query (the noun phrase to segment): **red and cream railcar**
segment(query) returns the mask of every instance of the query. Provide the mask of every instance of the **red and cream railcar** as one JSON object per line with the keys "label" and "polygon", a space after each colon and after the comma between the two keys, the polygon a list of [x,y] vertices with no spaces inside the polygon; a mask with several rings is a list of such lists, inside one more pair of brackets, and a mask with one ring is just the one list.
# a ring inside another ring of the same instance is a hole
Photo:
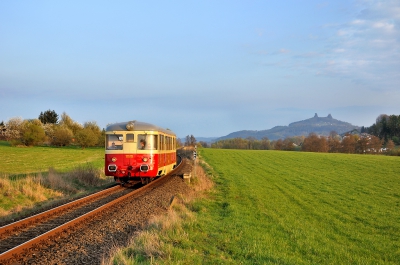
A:
{"label": "red and cream railcar", "polygon": [[132,180],[141,180],[144,185],[157,177],[166,174],[175,168],[176,164],[176,136],[172,131],[147,123],[136,121],[129,121],[109,125],[106,129],[105,134],[106,147],[105,152],[105,175],[110,176],[114,176],[115,181],[122,183],[126,183]]}

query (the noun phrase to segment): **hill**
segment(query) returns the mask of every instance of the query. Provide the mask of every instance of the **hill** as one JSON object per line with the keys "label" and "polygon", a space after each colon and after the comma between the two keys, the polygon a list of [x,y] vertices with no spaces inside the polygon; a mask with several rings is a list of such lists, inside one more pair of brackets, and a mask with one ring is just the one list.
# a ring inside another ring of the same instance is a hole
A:
{"label": "hill", "polygon": [[245,130],[234,132],[222,137],[216,139],[216,141],[220,140],[236,138],[244,138],[253,137],[259,140],[265,137],[267,137],[271,140],[283,139],[287,137],[298,136],[306,136],[313,132],[320,135],[328,136],[331,131],[334,131],[340,134],[356,129],[359,131],[360,127],[333,118],[331,114],[326,117],[318,117],[318,113],[315,113],[314,117],[305,120],[294,122],[286,126],[276,126],[268,130]]}

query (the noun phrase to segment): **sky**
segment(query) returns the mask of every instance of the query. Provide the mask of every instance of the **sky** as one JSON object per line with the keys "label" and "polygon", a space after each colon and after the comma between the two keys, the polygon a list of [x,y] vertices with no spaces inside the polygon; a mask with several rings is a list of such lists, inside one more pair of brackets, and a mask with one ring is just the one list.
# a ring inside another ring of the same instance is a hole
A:
{"label": "sky", "polygon": [[400,115],[400,0],[346,0],[220,1],[100,1],[30,1],[0,0],[0,121],[6,122],[12,118],[34,119],[47,110],[53,110],[60,115],[64,112],[74,120],[82,124],[93,120],[102,128],[112,123],[136,120],[152,123],[175,132],[177,136],[218,137],[240,130],[266,130],[278,125],[285,125],[310,118],[317,112],[321,118],[331,114],[333,118],[359,126],[371,126],[380,114]]}

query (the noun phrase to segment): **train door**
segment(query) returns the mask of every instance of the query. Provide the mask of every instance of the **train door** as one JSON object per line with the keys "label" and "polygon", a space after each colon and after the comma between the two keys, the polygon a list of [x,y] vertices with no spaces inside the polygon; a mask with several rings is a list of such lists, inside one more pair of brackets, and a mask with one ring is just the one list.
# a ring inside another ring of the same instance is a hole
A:
{"label": "train door", "polygon": [[165,148],[165,137],[164,135],[160,135],[160,167],[164,167],[166,163]]}
{"label": "train door", "polygon": [[127,133],[125,136],[125,140],[123,149],[124,151],[124,165],[127,166],[136,166],[135,156],[134,155],[136,151],[135,136],[135,134],[131,133]]}

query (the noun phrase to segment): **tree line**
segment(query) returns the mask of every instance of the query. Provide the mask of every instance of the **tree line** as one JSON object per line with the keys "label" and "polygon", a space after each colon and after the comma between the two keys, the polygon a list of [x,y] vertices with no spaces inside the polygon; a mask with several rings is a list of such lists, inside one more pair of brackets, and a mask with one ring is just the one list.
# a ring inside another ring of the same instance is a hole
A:
{"label": "tree line", "polygon": [[37,119],[32,119],[12,118],[5,122],[0,122],[0,140],[5,140],[10,142],[12,146],[24,145],[25,146],[32,146],[44,144],[47,144],[55,146],[67,146],[73,144],[79,145],[83,148],[94,146],[104,146],[104,139],[105,131],[100,129],[100,128],[95,121],[90,121],[86,122],[82,125],[69,117],[65,112],[59,117],[57,113],[53,110],[48,110],[40,113]]}
{"label": "tree line", "polygon": [[361,132],[365,132],[373,135],[378,137],[386,142],[392,140],[396,145],[400,145],[400,115],[390,115],[382,114],[377,117],[376,121],[372,126],[368,127],[363,127]]}
{"label": "tree line", "polygon": [[346,153],[352,153],[367,154],[365,153],[376,154],[385,151],[389,151],[394,149],[395,145],[393,141],[389,140],[386,144],[384,150],[383,147],[384,141],[375,136],[367,134],[363,134],[359,135],[355,134],[347,134],[342,137],[335,132],[331,132],[330,136],[326,137],[311,133],[306,137],[289,137],[272,141],[265,137],[261,141],[250,137],[245,139],[241,138],[236,138],[217,141],[211,144],[211,148],[230,149],[265,150],[301,151],[312,152]]}
{"label": "tree line", "polygon": [[394,155],[400,155],[400,151],[395,149],[395,145],[400,145],[400,116],[382,114],[376,119],[376,123],[369,127],[362,127],[361,132],[357,133],[348,132],[344,135],[340,135],[333,131],[328,137],[318,135],[315,133],[310,133],[307,137],[301,136],[289,137],[282,139],[271,141],[266,137],[260,140],[250,137],[245,139],[241,138],[236,138],[217,141],[211,144],[211,148],[236,149],[261,150],[277,150],[296,151],[319,152],[341,153],[376,154],[384,152]]}

